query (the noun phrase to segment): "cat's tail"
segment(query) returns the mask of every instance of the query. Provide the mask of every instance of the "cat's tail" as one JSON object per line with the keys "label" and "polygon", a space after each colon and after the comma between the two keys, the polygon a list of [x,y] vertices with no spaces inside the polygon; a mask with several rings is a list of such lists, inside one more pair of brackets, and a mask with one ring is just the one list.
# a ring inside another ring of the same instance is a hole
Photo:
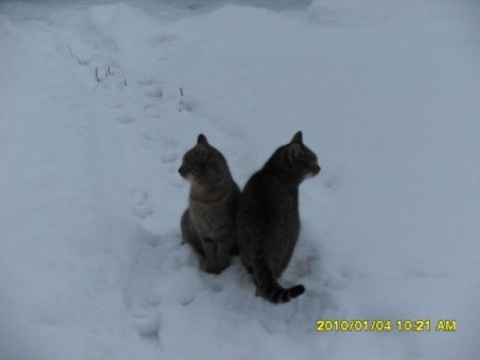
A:
{"label": "cat's tail", "polygon": [[252,267],[254,280],[257,287],[257,294],[269,301],[275,304],[286,303],[304,293],[305,289],[303,285],[296,285],[290,288],[283,288],[277,281],[270,266],[265,258],[258,257],[252,261]]}

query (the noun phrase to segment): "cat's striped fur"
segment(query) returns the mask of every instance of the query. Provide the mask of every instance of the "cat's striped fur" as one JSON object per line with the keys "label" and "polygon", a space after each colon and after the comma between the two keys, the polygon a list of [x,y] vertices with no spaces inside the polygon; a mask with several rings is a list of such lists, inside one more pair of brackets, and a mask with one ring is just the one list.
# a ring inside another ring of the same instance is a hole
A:
{"label": "cat's striped fur", "polygon": [[261,169],[249,179],[240,197],[237,219],[238,243],[240,251],[241,260],[251,274],[256,285],[258,295],[273,303],[284,303],[302,294],[305,290],[303,285],[296,285],[290,288],[283,288],[277,280],[288,265],[297,242],[300,230],[300,223],[298,205],[298,191],[300,183],[306,178],[317,175],[320,170],[316,154],[303,144],[301,132],[297,132],[289,144],[279,147]]}
{"label": "cat's striped fur", "polygon": [[240,191],[233,179],[224,156],[215,148],[209,144],[205,135],[199,134],[196,145],[184,155],[179,172],[181,176],[191,182],[188,207],[183,214],[181,220],[181,228],[183,241],[188,243],[200,254],[205,258],[205,270],[210,273],[219,273],[230,265],[230,254],[238,252],[236,244],[236,231],[235,224],[238,199]]}

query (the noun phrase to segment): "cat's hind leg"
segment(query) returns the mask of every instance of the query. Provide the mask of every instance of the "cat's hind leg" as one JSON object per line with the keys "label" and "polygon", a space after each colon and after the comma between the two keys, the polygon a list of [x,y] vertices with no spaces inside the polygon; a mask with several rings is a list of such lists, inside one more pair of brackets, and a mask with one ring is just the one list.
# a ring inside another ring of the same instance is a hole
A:
{"label": "cat's hind leg", "polygon": [[203,238],[202,241],[206,256],[206,267],[205,271],[209,273],[218,274],[230,265],[230,255],[232,243],[215,240],[210,238]]}

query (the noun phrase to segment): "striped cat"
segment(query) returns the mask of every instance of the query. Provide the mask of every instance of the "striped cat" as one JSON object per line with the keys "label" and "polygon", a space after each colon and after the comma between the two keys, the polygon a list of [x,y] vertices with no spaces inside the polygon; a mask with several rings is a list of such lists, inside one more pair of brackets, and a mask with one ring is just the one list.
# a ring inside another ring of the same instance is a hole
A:
{"label": "striped cat", "polygon": [[240,191],[233,179],[224,156],[215,148],[209,144],[205,136],[201,133],[197,139],[197,144],[183,156],[182,164],[179,169],[180,175],[191,182],[188,207],[183,214],[181,220],[181,229],[183,241],[188,243],[206,260],[205,272],[217,274],[230,265],[230,255],[238,251],[236,244],[236,235],[235,218]]}
{"label": "striped cat", "polygon": [[315,176],[321,171],[315,153],[302,143],[302,132],[297,132],[291,142],[278,148],[262,168],[249,179],[240,197],[237,219],[238,242],[241,260],[252,276],[257,289],[257,294],[274,304],[287,302],[305,292],[304,285],[296,285],[287,289],[282,287],[277,280],[288,265],[298,239],[300,228],[300,223],[298,205],[298,191],[300,183],[306,178]]}

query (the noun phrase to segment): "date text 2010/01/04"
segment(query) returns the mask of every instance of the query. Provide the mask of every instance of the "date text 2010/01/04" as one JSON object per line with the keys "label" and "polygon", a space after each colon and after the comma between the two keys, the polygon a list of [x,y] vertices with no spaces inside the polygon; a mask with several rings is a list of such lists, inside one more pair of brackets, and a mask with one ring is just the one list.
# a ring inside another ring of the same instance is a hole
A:
{"label": "date text 2010/01/04", "polygon": [[358,319],[352,320],[337,320],[321,319],[316,321],[316,332],[389,332],[395,330],[399,332],[429,332],[433,330],[437,332],[455,332],[457,327],[456,320],[439,320],[435,323],[430,320],[426,319],[408,320],[410,319],[392,321],[390,320],[377,319],[373,320],[362,320]]}

